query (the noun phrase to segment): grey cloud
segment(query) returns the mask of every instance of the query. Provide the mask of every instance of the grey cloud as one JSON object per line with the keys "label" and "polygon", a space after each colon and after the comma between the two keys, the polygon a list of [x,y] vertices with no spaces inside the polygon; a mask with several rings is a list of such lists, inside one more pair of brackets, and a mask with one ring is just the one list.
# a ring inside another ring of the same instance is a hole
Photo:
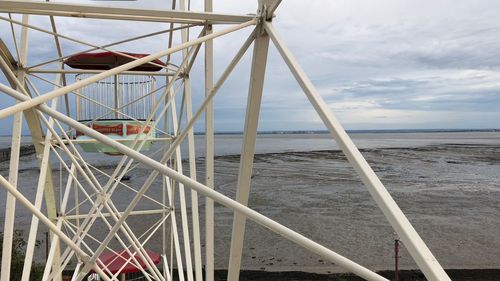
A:
{"label": "grey cloud", "polygon": [[[471,127],[492,126],[485,118],[497,118],[493,113],[500,102],[500,42],[497,35],[500,28],[500,3],[493,1],[410,1],[387,0],[379,1],[283,1],[274,20],[275,27],[321,93],[350,129],[423,126],[419,123],[411,122],[411,117],[421,118],[422,111],[434,118],[442,118],[440,126],[454,126],[461,117],[460,113],[467,110]],[[303,94],[274,47],[270,47],[261,118],[262,129],[305,129],[322,127]],[[250,67],[251,47],[247,54],[215,99],[217,130],[241,130],[245,107]],[[121,22],[58,18],[58,29],[62,33],[99,44],[111,42],[129,36],[160,30],[168,25],[132,24],[125,26]],[[215,41],[216,80],[249,33],[250,29]],[[50,36],[30,32],[33,54],[29,62],[34,63],[56,57]],[[257,1],[226,1],[215,1],[215,11],[233,13],[254,13]],[[114,49],[141,52],[153,52],[166,48],[165,36],[151,40],[125,45]],[[202,78],[203,60],[194,65],[192,74],[194,105],[198,106],[202,99],[204,86]],[[141,0],[125,4],[152,8],[169,7],[163,1]],[[0,36],[12,47],[8,25],[0,21]],[[66,54],[88,48],[63,41]],[[49,29],[48,20],[36,17],[34,21]],[[202,10],[202,1],[192,1],[193,9]],[[492,113],[487,117],[481,117],[484,112]],[[45,92],[52,87],[42,86]],[[196,37],[197,31],[193,30],[191,35]],[[410,121],[401,121],[403,117]]]}

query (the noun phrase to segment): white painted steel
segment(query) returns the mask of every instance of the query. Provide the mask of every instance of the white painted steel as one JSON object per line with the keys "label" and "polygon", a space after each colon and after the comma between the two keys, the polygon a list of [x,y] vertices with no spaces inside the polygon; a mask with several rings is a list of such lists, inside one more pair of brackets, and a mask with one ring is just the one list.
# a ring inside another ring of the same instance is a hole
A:
{"label": "white painted steel", "polygon": [[[223,74],[221,78],[216,85],[216,86],[212,92],[210,98],[212,98],[215,94],[222,84],[234,67],[250,44],[252,40],[252,34],[230,64],[228,68]],[[172,145],[170,150],[166,154],[169,158],[172,151],[176,149],[177,145],[183,140],[187,133],[187,129],[188,129],[193,125],[195,120],[199,117],[204,108],[200,108],[195,115],[195,117],[190,121],[181,135],[177,137],[175,142]],[[146,186],[150,185],[152,181],[146,183]],[[172,216],[173,221],[175,218],[175,216]],[[206,105],[206,101],[205,103],[202,105]]]}
{"label": "white painted steel", "polygon": [[[192,223],[194,267],[196,281],[202,281],[202,267],[201,250],[200,231],[198,197],[197,192],[191,189],[191,197]],[[189,76],[191,67],[201,46],[201,44],[195,47],[196,49],[185,71],[183,78],[185,104],[186,108],[186,122],[192,118],[192,99],[191,82]],[[191,127],[188,134],[188,151],[189,173],[191,178],[196,181],[197,180],[196,175],[197,171],[196,166],[195,148],[194,135],[194,131]],[[181,29],[181,41],[184,43],[189,41],[189,29]],[[186,0],[180,0],[180,11],[187,11],[188,7],[187,6]],[[183,59],[188,58],[188,53],[186,48],[182,52]],[[188,277],[190,276],[189,267],[187,267],[188,273]],[[180,114],[179,120],[182,120],[182,114]]]}
{"label": "white painted steel", "polygon": [[[26,71],[29,72],[32,70],[36,71],[43,70],[38,67],[64,60],[72,56],[90,52],[97,50],[105,50],[106,48],[138,40],[166,33],[171,33],[174,31],[195,26],[196,25],[184,25],[177,27],[158,31],[138,36],[132,37],[122,40],[117,41],[103,45],[93,47],[85,50],[70,54],[70,55],[61,56],[58,58],[42,62],[31,66],[27,66]],[[139,74],[143,72],[138,71],[134,74]],[[122,75],[128,73],[128,71],[121,73]],[[9,20],[12,25],[13,21]],[[43,29],[38,30],[44,32]],[[84,44],[88,46],[88,43]],[[171,67],[169,64],[167,67]]]}
{"label": "white painted steel", "polygon": [[[59,248],[59,238],[56,234],[51,239],[49,254],[47,258],[42,279],[43,280],[48,280],[49,275],[52,268],[54,265],[54,271],[56,271],[59,263],[59,257],[55,258],[56,254],[58,256],[60,255]],[[69,199],[69,195],[71,190],[71,186],[73,185],[73,177],[68,177],[65,190],[64,189],[64,194],[62,202],[60,207],[60,211],[63,215],[66,210],[66,207]],[[57,219],[56,228],[61,229],[63,221],[62,217]],[[75,173],[75,167],[73,164],[70,169],[70,173]]]}
{"label": "white painted steel", "polygon": [[[83,171],[79,164],[75,160],[70,151],[66,147],[62,141],[53,130],[51,126],[46,126],[54,135],[54,136],[70,158],[77,168],[84,176],[87,181],[96,192],[100,192],[102,188],[88,168],[85,162],[83,162],[83,166],[88,171]],[[141,252],[137,246],[139,243],[126,223],[122,223],[124,225],[119,228],[130,242],[140,258],[146,261],[147,259],[146,265],[148,269],[161,279],[161,276],[159,272],[154,266],[148,255],[144,252]],[[107,202],[103,201],[105,206],[112,215],[112,218],[116,221],[117,219],[114,212],[117,212],[115,208],[111,201]],[[116,237],[129,254],[132,255],[120,238],[115,234]],[[100,212],[99,214],[108,227],[111,228],[111,226]],[[81,157],[71,142],[68,142],[80,159]],[[91,267],[89,263],[84,267],[83,271]],[[60,160],[69,172],[69,170],[61,158]],[[63,132],[65,138],[69,139],[66,133]],[[45,118],[41,117],[43,121],[48,124]],[[141,270],[146,275],[148,274],[139,266]],[[134,262],[138,265],[136,258],[134,257]],[[92,179],[87,176],[86,172],[88,172]],[[56,122],[56,123],[62,131],[62,127]],[[84,194],[90,199],[83,189]],[[90,259],[93,260],[97,253]],[[67,257],[66,263],[70,260]],[[93,207],[97,206],[94,202]],[[84,231],[84,235],[86,235],[86,231]],[[78,180],[74,179],[77,183]],[[98,209],[99,213],[100,209]]]}
{"label": "white painted steel", "polygon": [[[212,90],[206,100],[202,106],[196,113],[192,119],[187,126],[187,128],[191,128],[195,120],[200,116],[204,109],[208,101],[210,101],[228,76],[248,47],[253,39],[253,33],[247,40],[235,57],[224,72],[216,85]],[[187,135],[185,130],[182,135],[184,137]],[[58,143],[63,143],[62,140],[58,139]],[[182,263],[177,266],[182,269]],[[179,142],[176,144],[179,144],[182,138],[178,138]],[[178,239],[176,243],[178,244]],[[175,217],[172,218],[175,219]]]}
{"label": "white painted steel", "polygon": [[[16,204],[15,197],[8,193],[6,198],[5,213],[5,217],[3,233],[2,257],[0,277],[0,280],[10,280],[11,258],[14,229]],[[19,112],[14,115],[13,122],[12,133],[11,150],[9,166],[9,174],[8,181],[15,187],[17,187],[19,162],[20,153],[23,116],[22,112]]]}
{"label": "white painted steel", "polygon": [[[198,196],[197,192],[191,189],[192,224],[193,238],[193,243],[195,267],[195,276],[197,281],[202,281],[203,279],[202,269],[201,248],[200,225],[199,223]],[[194,131],[192,127],[188,134],[188,152],[189,170],[190,178],[196,181],[197,179],[197,175],[195,151]],[[189,76],[185,76],[184,79],[184,86],[186,106],[186,119],[188,120],[192,119],[192,97],[191,86]]]}
{"label": "white painted steel", "polygon": [[[1,265],[0,280],[10,280],[11,260],[12,246],[14,230],[16,204],[16,200],[11,194],[7,194],[5,209],[5,217],[3,238],[2,251],[2,260]],[[9,182],[15,187],[17,187],[19,162],[21,142],[23,116],[21,112],[19,112],[14,115],[13,120],[11,147],[11,152],[9,166]],[[22,65],[26,65],[28,52],[28,30],[24,27],[21,31],[21,35],[20,50],[17,51],[19,63]],[[24,84],[25,72],[22,71],[18,72],[17,77],[15,77],[10,67],[5,67],[7,72],[11,73],[13,80],[20,84]],[[29,23],[29,15],[24,15],[22,19],[22,22]],[[21,91],[23,89],[22,85],[18,85],[17,89]],[[5,64],[4,58],[0,58],[1,62]]]}
{"label": "white painted steel", "polygon": [[[206,106],[205,115],[205,183],[209,188],[214,188],[214,114],[213,103],[210,99]],[[205,200],[205,279],[208,281],[214,281],[214,231],[215,226],[214,215],[214,201],[207,197]],[[208,97],[213,88],[213,70],[214,66],[213,59],[213,41],[208,39],[205,43],[205,63],[204,67],[205,81],[205,97],[208,101]],[[204,0],[204,8],[205,12],[213,12],[213,0]],[[207,34],[211,34],[213,31],[213,26],[209,24],[205,26]]]}
{"label": "white painted steel", "polygon": [[167,259],[165,254],[163,254],[162,257],[163,270],[166,281],[171,281],[171,278],[170,271]]}
{"label": "white painted steel", "polygon": [[[35,203],[34,205],[37,210],[40,210],[44,193],[47,172],[50,168],[50,142],[52,135],[49,129],[47,131],[45,139],[44,148],[40,168],[40,172],[38,181],[38,185],[36,189]],[[33,257],[37,235],[39,220],[37,216],[33,215],[32,218],[30,227],[29,234],[26,246],[26,252],[24,261],[21,281],[28,281],[30,277]],[[53,100],[52,103],[51,109],[55,110],[57,105],[57,100]],[[50,118],[48,126],[53,126],[54,122],[53,118]]]}
{"label": "white painted steel", "polygon": [[[99,49],[105,51],[110,52],[117,55],[129,58],[133,60],[138,59],[131,55],[126,53],[120,52],[100,46],[86,42],[82,40],[70,37],[53,31],[49,31],[45,29],[40,28],[36,26],[3,17],[0,16],[0,19],[14,23],[23,27],[28,27],[31,29],[42,32],[48,34],[55,36],[53,37],[61,38],[77,43],[92,47],[94,49]],[[166,69],[167,67],[161,64],[154,62],[150,62],[149,64],[159,67],[162,69]],[[62,54],[60,54],[57,61],[62,62]],[[46,64],[45,62],[41,64]]]}
{"label": "white painted steel", "polygon": [[[429,280],[450,280],[333,115],[293,56],[276,33],[270,22],[282,0],[259,0],[258,16],[242,16],[212,13],[212,0],[205,0],[205,13],[188,12],[186,0],[180,0],[180,11],[175,9],[176,1],[172,1],[172,11],[121,8],[74,4],[7,0],[1,2],[0,11],[26,14],[21,23],[10,18],[0,17],[11,24],[19,24],[26,36],[28,27],[54,36],[58,58],[48,62],[43,62],[29,68],[22,59],[18,70],[5,47],[0,46],[0,66],[13,88],[0,84],[0,90],[15,98],[19,103],[0,110],[0,119],[14,114],[11,167],[8,182],[0,175],[0,185],[8,191],[7,207],[14,205],[16,199],[33,214],[23,277],[23,281],[28,281],[36,234],[39,221],[47,225],[53,234],[51,247],[43,278],[58,280],[75,253],[78,261],[73,280],[81,280],[92,268],[105,280],[117,280],[119,273],[112,275],[97,257],[106,249],[116,252],[108,244],[114,237],[131,256],[130,260],[144,275],[147,280],[172,280],[173,263],[177,263],[179,281],[203,281],[198,202],[198,195],[206,196],[205,219],[205,280],[214,280],[214,201],[234,210],[234,216],[228,272],[228,280],[235,281],[239,278],[246,219],[248,218],[336,264],[368,280],[387,280],[377,274],[334,252],[247,207],[250,190],[253,161],[269,39],[273,42],[323,121],[361,178],[380,208]],[[213,98],[255,38],[255,42],[237,189],[235,201],[214,190],[214,119]],[[165,126],[172,124],[173,136],[158,138],[173,141],[164,149],[159,161],[138,152],[146,140],[135,138],[132,149],[81,124],[70,117],[68,94],[76,91],[77,117],[88,116],[95,120],[110,110],[115,113],[115,118],[126,117],[145,119],[148,125],[154,117],[165,118]],[[122,54],[107,47],[169,32],[167,49],[106,71],[80,70],[64,70],[61,62],[64,58],[59,39],[65,39],[91,47],[90,51],[100,49]],[[54,16],[64,16],[141,21],[170,22],[170,29],[139,36],[100,46],[60,34],[56,30]],[[41,162],[41,169],[35,202],[31,204],[17,189],[15,178],[19,163],[19,152],[22,112],[24,112]],[[124,154],[114,171],[110,174],[88,164],[74,145],[80,142],[71,139],[60,122],[89,136],[92,140],[112,147]],[[213,84],[213,39],[251,25],[258,25],[224,71],[217,83]],[[128,87],[126,83],[143,83],[143,79],[130,74],[145,75],[144,71],[129,71],[133,68],[166,55],[168,65],[173,53],[181,50],[183,59],[181,66],[162,66],[163,71],[156,76],[166,76],[167,85],[158,102],[150,84],[139,90]],[[189,74],[202,43],[205,43],[205,100],[193,115],[191,86]],[[193,125],[205,112],[205,186],[197,181]],[[49,157],[51,150],[60,162],[61,197],[63,166],[68,175],[64,196],[60,198],[61,211],[57,214]],[[47,82],[48,80],[35,74],[57,74],[54,91],[40,95],[34,84],[27,82],[38,97],[30,98],[22,76],[26,73]],[[145,243],[161,228],[163,274],[154,264],[144,249]],[[120,183],[121,178],[138,165],[144,165],[152,171],[139,189]],[[130,216],[155,215],[162,216],[138,238],[126,221]],[[110,198],[120,185],[135,193],[133,198],[124,211],[120,211]],[[27,14],[48,15],[51,21],[52,32],[29,24]],[[157,200],[145,195],[159,174],[163,179],[163,198]],[[110,232],[101,240],[91,235],[90,230],[98,218],[102,221]],[[190,177],[183,175],[180,145],[187,138]],[[65,87],[65,74],[76,73],[97,74]],[[143,196],[158,204],[159,210],[133,210]],[[183,84],[182,107],[177,115],[174,86],[177,79]],[[65,95],[66,116],[45,104],[51,100],[54,107],[58,97]],[[184,186],[191,189],[192,218],[189,224]],[[188,27],[203,26],[202,36],[189,41]],[[66,214],[65,210],[72,184],[75,192],[75,207]],[[9,278],[10,259],[3,259],[1,280]],[[27,55],[27,36],[22,37],[18,58]],[[220,23],[236,24],[217,33],[212,31],[212,25]],[[181,30],[181,44],[172,48],[174,30]],[[14,211],[6,221],[5,230],[12,235]],[[95,82],[106,81],[114,77],[114,87],[98,87]],[[167,259],[167,219],[170,227],[170,265]],[[42,194],[46,197],[48,217],[40,212]],[[180,204],[181,228],[177,229],[176,212],[176,199]],[[59,61],[59,69],[42,69],[38,67]],[[90,211],[81,214],[79,205],[85,202],[91,205]],[[133,100],[142,104],[130,111],[127,106]],[[68,246],[61,256],[59,252],[59,240]],[[72,239],[60,230],[63,225],[73,233]],[[99,244],[96,251],[86,242],[87,238]],[[40,121],[47,127],[47,133],[42,137]],[[101,184],[94,173],[105,178],[105,185]],[[4,256],[10,245],[4,239]],[[65,163],[64,156],[69,158],[71,168]],[[139,265],[139,260],[145,261],[146,269]],[[84,195],[83,201],[78,199],[79,191]],[[84,92],[92,87],[92,94]],[[173,22],[182,24],[174,28]],[[178,239],[181,231],[183,243]],[[76,220],[74,225],[67,220]],[[120,80],[128,82],[119,85]]]}
{"label": "white painted steel", "polygon": [[[44,137],[42,129],[37,115],[36,115],[34,110],[30,109],[24,112],[25,119],[31,134],[31,138],[37,155],[41,155],[44,149],[43,144]],[[9,54],[7,49],[1,48],[0,63],[0,69],[2,69],[7,79],[13,88],[16,88],[21,91],[24,95],[29,96],[30,94],[27,89],[25,89],[24,84],[19,81],[13,71],[15,68],[12,61],[8,59],[13,57]],[[47,172],[48,176],[47,175],[46,189],[53,189],[52,171],[50,168]],[[23,17],[23,22],[28,24],[28,16]],[[56,214],[48,213],[49,217],[54,218]],[[22,28],[22,34],[25,33],[27,34],[27,29],[23,30]],[[22,64],[23,59],[20,59],[21,63],[20,66],[24,66]],[[27,43],[22,42],[21,46]],[[37,157],[38,163],[40,159]],[[29,42],[26,39],[25,42]],[[21,56],[21,58],[25,55]]]}
{"label": "white painted steel", "polygon": [[203,23],[206,21],[216,24],[236,24],[246,22],[252,19],[252,16],[211,13],[196,12],[173,10],[161,10],[122,8],[99,5],[91,5],[32,1],[17,1],[3,0],[0,8],[0,12],[9,12],[13,13],[61,16],[73,17],[109,19],[132,20],[160,22],[187,23]]}
{"label": "white painted steel", "polygon": [[[83,233],[84,236],[85,234],[88,229],[92,224],[93,220],[89,222],[89,218],[94,218],[96,217],[88,216],[87,216],[84,221],[83,224],[87,224],[86,229]],[[115,185],[111,187],[110,195],[112,193],[114,189],[117,185],[113,180],[109,180],[108,184],[113,183],[115,183]],[[118,178],[121,178],[125,172],[128,168],[128,166],[132,163],[130,162],[124,170],[124,171]],[[92,210],[89,212],[91,213],[95,210],[97,210],[99,212],[100,212],[100,208],[102,208],[102,204],[99,204],[100,207]],[[110,177],[114,179],[116,177],[117,177],[117,170],[115,170],[115,173]],[[123,158],[119,165],[118,166],[119,168],[123,164],[126,158]],[[173,84],[171,83],[168,84],[170,85],[166,87],[166,91],[168,91]],[[146,121],[146,124],[148,124],[150,120],[150,117],[149,120]],[[177,76],[179,73],[180,69],[179,69],[176,74]],[[89,270],[85,268],[81,271],[84,271]],[[104,250],[105,245],[103,243],[104,247],[101,248],[101,252],[103,248]],[[96,206],[94,203],[93,208],[97,207]],[[161,114],[160,113],[159,118],[161,118]],[[137,139],[133,141],[136,142],[137,140]],[[155,109],[155,111],[157,107],[156,105]]]}
{"label": "white painted steel", "polygon": [[[181,217],[182,236],[183,240],[184,248],[184,257],[187,276],[187,281],[193,281],[193,275],[191,253],[191,241],[188,223],[187,212],[187,208],[186,204],[184,184],[180,183],[177,183],[179,198]],[[175,146],[175,167],[178,173],[183,174],[183,163],[181,154],[181,150],[180,146]],[[172,102],[171,105],[172,117],[173,131],[178,133],[178,127],[176,107],[175,102]],[[154,179],[155,178],[150,176],[147,180],[148,185],[143,185],[140,189],[145,191],[151,184]],[[137,195],[134,199],[138,198]]]}
{"label": "white painted steel", "polygon": [[[73,241],[54,225],[50,219],[49,219],[40,211],[25,197],[13,186],[2,176],[0,174],[0,185],[16,198],[19,202],[31,212],[43,223],[52,231],[78,255],[85,261],[89,260],[89,256],[76,245]],[[104,280],[108,281],[110,280],[102,270],[94,264],[93,268]]]}
{"label": "white painted steel", "polygon": [[[253,165],[260,109],[263,90],[269,42],[269,38],[260,26],[256,28],[256,38],[254,43],[254,47],[248,94],[243,138],[241,152],[236,195],[236,201],[243,205],[247,206],[250,192]],[[243,244],[245,232],[245,227],[246,217],[238,212],[234,213],[227,279],[229,281],[235,281],[239,280],[239,275],[243,250]]]}
{"label": "white painted steel", "polygon": [[271,23],[265,22],[265,28],[281,55],[322,120],[360,177],[377,204],[401,239],[404,244],[428,280],[444,281],[450,279],[408,220],[364,158],[331,111],[290,51],[284,44],[282,40],[277,34]]}
{"label": "white painted steel", "polygon": [[[149,167],[155,171],[182,183],[187,186],[227,207],[232,209],[244,215],[248,218],[278,234],[325,258],[341,267],[362,277],[368,280],[372,280],[389,281],[387,279],[317,243],[290,229],[239,203],[212,189],[181,174],[167,166],[111,139],[104,135],[87,127],[65,115],[51,109],[42,103],[38,109],[50,116],[74,128],[99,141],[116,149],[122,153]],[[16,99],[26,101],[31,99],[18,92],[0,83],[0,90]],[[147,190],[149,186],[147,182],[149,177],[145,184],[131,202],[125,211],[126,214],[131,212],[137,204],[138,200],[134,200],[144,194]],[[126,216],[122,216],[118,222],[113,227],[109,235],[115,233],[122,224]],[[9,192],[13,192],[16,197],[19,195],[27,201],[20,193],[7,188]],[[0,183],[5,186],[9,186],[9,184],[2,176]],[[74,247],[78,247],[69,240]],[[37,210],[35,210],[42,216],[45,217]]]}
{"label": "white painted steel", "polygon": [[19,111],[23,111],[32,107],[48,101],[52,99],[101,80],[105,78],[133,68],[167,55],[198,44],[202,43],[206,41],[244,28],[255,24],[255,20],[250,20],[250,21],[230,27],[221,31],[216,32],[198,38],[163,51],[158,52],[130,62],[80,81],[53,91],[43,95],[4,109],[0,111],[0,120]]}

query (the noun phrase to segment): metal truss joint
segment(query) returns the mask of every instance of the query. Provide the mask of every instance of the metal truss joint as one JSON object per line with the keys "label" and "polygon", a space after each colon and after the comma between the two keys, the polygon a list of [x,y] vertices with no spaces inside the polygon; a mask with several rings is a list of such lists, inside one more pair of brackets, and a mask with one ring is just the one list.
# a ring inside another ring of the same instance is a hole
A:
{"label": "metal truss joint", "polygon": [[97,193],[97,197],[95,202],[98,204],[102,204],[106,202],[110,202],[109,201],[111,197],[111,194],[109,194],[104,191]]}

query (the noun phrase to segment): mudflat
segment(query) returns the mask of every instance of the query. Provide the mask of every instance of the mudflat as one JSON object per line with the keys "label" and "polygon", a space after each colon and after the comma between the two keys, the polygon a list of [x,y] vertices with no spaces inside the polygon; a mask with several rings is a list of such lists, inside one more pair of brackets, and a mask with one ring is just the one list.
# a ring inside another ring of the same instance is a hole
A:
{"label": "mudflat", "polygon": [[[389,148],[365,149],[361,151],[391,194],[443,267],[453,269],[491,269],[500,267],[500,146],[477,144],[442,144],[411,148]],[[374,270],[393,269],[394,259],[393,247],[396,236],[382,213],[340,151],[315,151],[307,152],[276,153],[256,155],[253,182],[249,205],[258,211],[341,254]],[[245,238],[243,268],[251,270],[284,271],[306,271],[320,273],[331,273],[343,270],[250,221]],[[239,156],[223,156],[216,159],[216,186],[224,193],[234,198]],[[224,269],[227,265],[227,261],[232,220],[231,212],[218,207],[216,242],[217,246],[217,266]],[[401,267],[405,269],[417,268],[404,246],[401,252]]]}
{"label": "mudflat", "polygon": [[[500,145],[479,143],[443,143],[423,146],[361,149],[364,155],[403,211],[441,264],[448,269],[500,269]],[[343,255],[373,270],[392,270],[394,261],[393,245],[396,237],[389,224],[341,152],[336,150],[266,153],[256,155],[249,205],[259,212],[285,225]],[[323,274],[343,272],[342,268],[290,242],[252,222],[247,222],[242,267],[246,271],[307,272]],[[227,269],[233,211],[216,204],[216,268],[222,270]],[[215,189],[235,199],[239,159],[238,155],[216,156]],[[22,157],[19,187],[33,201],[38,174],[35,155]],[[139,188],[151,171],[139,165],[129,174],[131,178],[127,185]],[[126,220],[136,233],[142,233],[156,221],[137,217],[132,217]],[[134,194],[125,188],[113,195],[113,199],[119,209],[125,209]],[[28,230],[31,216],[20,206],[16,211],[16,227]],[[417,268],[403,244],[401,251],[401,266],[404,270]],[[161,251],[162,240],[160,236],[154,236],[148,243],[147,248]],[[90,233],[96,237],[107,234],[104,224],[96,223]],[[161,181],[158,179],[147,195],[157,199],[161,193]],[[198,179],[204,179],[204,159],[197,159]],[[94,161],[93,165],[110,173],[115,166]],[[150,209],[155,206],[147,199],[142,199],[137,209]],[[8,161],[0,164],[0,173],[5,176],[8,172]],[[204,225],[204,199],[200,199],[201,225]],[[3,199],[0,216],[3,221],[5,207]],[[44,251],[39,248],[38,259],[43,261]],[[58,175],[58,166],[53,165],[54,175]],[[185,162],[185,174],[190,173]],[[44,228],[39,231],[42,240]],[[105,177],[98,177],[105,183]],[[89,207],[82,204],[82,210]],[[6,191],[1,191],[2,199]],[[188,203],[190,194],[187,188]]]}

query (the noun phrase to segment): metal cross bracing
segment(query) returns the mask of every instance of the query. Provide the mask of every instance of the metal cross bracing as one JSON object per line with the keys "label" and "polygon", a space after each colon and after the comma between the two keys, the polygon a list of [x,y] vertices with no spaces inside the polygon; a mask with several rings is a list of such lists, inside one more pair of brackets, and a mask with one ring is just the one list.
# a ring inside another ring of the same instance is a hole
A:
{"label": "metal cross bracing", "polygon": [[[318,255],[370,281],[387,279],[248,207],[257,132],[269,45],[274,45],[321,119],[428,280],[450,280],[442,268],[353,143],[274,28],[272,22],[281,0],[258,0],[258,12],[253,15],[236,15],[213,13],[212,0],[204,0],[205,8],[203,12],[191,12],[187,0],[173,0],[169,11],[46,2],[16,1],[0,1],[2,28],[10,29],[12,37],[10,49],[0,40],[0,66],[9,85],[0,84],[0,91],[17,101],[13,105],[0,108],[0,119],[12,117],[12,146],[8,178],[0,177],[0,184],[7,192],[0,280],[9,280],[16,205],[23,205],[32,215],[22,276],[23,281],[29,280],[31,267],[42,223],[51,233],[50,248],[43,274],[43,280],[62,280],[62,272],[73,271],[72,280],[82,280],[93,271],[103,280],[118,280],[127,263],[114,272],[109,267],[121,255],[127,256],[126,261],[147,280],[173,280],[175,267],[178,280],[214,280],[214,227],[214,201],[234,211],[227,280],[239,280],[246,220],[249,219]],[[250,80],[236,195],[234,199],[221,194],[214,183],[214,115],[213,98],[253,43]],[[64,34],[56,30],[59,17],[78,17],[83,23],[87,18],[126,21],[129,26],[139,22],[155,22],[169,25],[165,29],[105,44],[98,44]],[[28,125],[40,167],[34,199],[29,200],[18,180],[23,117]],[[216,81],[214,78],[214,39],[244,29],[253,30]],[[64,60],[72,56],[93,51],[106,51],[131,60],[107,70],[64,69]],[[125,140],[102,133],[80,120],[81,115],[91,124],[109,115],[141,123],[140,129],[134,138]],[[32,31],[52,36],[57,57],[30,65],[28,35]],[[155,36],[162,36],[167,42],[162,50],[140,58],[115,50],[122,44],[147,40]],[[203,114],[205,131],[205,179],[197,178],[194,132],[194,125]],[[91,155],[76,146],[86,144],[104,145],[122,156],[118,161],[106,162],[107,154],[100,155],[103,162],[114,164],[101,166],[91,161]],[[202,46],[204,50],[204,77],[191,77],[190,72]],[[117,88],[130,86],[135,81],[148,86],[118,101],[117,93],[130,93]],[[39,26],[29,20],[31,14],[50,18],[50,30]],[[152,249],[161,253],[160,263],[154,261],[147,250],[153,240],[160,241],[162,246]],[[134,184],[123,180],[125,176],[139,171],[148,171],[143,180]],[[63,48],[61,42],[70,42],[85,46],[86,50],[75,53]],[[110,82],[115,76],[115,104],[103,85]],[[192,93],[191,82],[195,80],[204,82],[204,93]],[[133,70],[147,62],[160,68],[159,72]],[[143,103],[141,114],[129,108],[152,96],[155,102]],[[143,151],[149,140],[160,143],[160,148],[152,151]],[[203,98],[200,107],[193,108],[193,95]],[[105,252],[117,255],[110,261],[102,261]],[[181,148],[182,143],[187,144],[187,157],[183,158]],[[133,75],[151,77],[146,79],[118,78]],[[183,164],[186,160],[190,174],[184,175]],[[205,199],[205,210],[199,208],[200,198]],[[140,218],[143,228],[138,228],[133,222]],[[75,138],[76,133],[86,135],[86,139]],[[197,37],[190,36],[190,31],[200,31]],[[175,44],[173,38],[179,34],[180,42]],[[149,86],[151,81],[157,81],[157,88]],[[166,64],[154,63],[159,58]],[[199,221],[204,211],[205,222]],[[140,204],[147,201],[149,208]],[[19,39],[16,30],[22,31]]]}

